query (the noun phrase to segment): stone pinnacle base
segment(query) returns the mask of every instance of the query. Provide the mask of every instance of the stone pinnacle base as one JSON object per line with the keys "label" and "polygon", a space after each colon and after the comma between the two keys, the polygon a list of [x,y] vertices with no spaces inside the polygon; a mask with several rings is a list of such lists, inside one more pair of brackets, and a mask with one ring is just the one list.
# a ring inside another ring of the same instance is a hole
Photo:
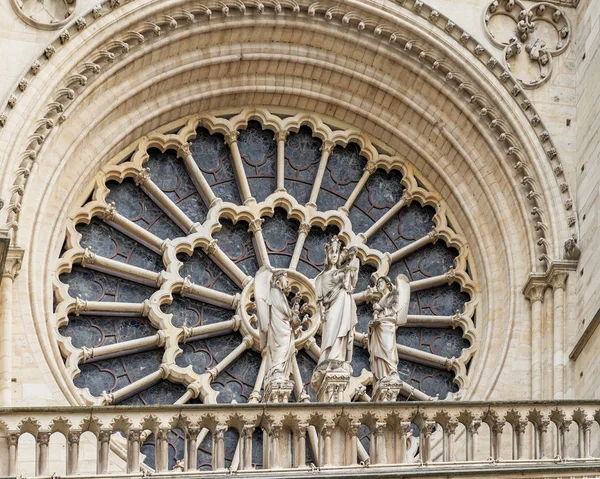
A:
{"label": "stone pinnacle base", "polygon": [[293,390],[294,383],[291,380],[277,379],[276,380],[270,381],[265,387],[264,397],[263,402],[270,403],[287,403],[291,394]]}
{"label": "stone pinnacle base", "polygon": [[396,400],[401,390],[402,386],[402,381],[398,378],[386,378],[376,382],[373,387],[373,391],[372,402],[392,402]]}

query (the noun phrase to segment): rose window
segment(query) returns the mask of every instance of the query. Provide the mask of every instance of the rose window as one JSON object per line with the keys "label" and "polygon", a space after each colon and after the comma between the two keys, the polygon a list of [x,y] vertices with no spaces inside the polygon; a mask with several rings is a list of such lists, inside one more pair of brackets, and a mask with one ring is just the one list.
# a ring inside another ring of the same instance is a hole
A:
{"label": "rose window", "polygon": [[[70,217],[55,280],[55,319],[67,374],[87,404],[257,403],[263,399],[264,359],[261,355],[253,292],[255,274],[263,265],[287,272],[291,294],[299,297],[308,319],[295,334],[291,401],[316,401],[310,382],[320,352],[320,325],[313,280],[324,268],[324,246],[336,234],[346,247],[357,247],[360,266],[354,297],[359,314],[347,401],[370,401],[372,384],[367,346],[367,325],[374,315],[369,295],[378,277],[406,275],[411,283],[408,322],[397,330],[398,372],[405,385],[396,400],[445,398],[468,385],[468,366],[477,345],[475,315],[478,293],[470,251],[443,199],[411,164],[357,130],[328,125],[312,114],[276,115],[255,108],[232,116],[195,116],[181,120],[179,128],[153,133],[143,138],[97,173],[86,204],[76,206]],[[198,451],[199,455],[211,453],[206,443]]]}

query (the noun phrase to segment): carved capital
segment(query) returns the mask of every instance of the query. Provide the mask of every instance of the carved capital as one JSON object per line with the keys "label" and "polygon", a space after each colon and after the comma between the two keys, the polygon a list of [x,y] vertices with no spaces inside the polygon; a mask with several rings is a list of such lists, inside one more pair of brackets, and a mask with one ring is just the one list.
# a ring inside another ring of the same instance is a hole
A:
{"label": "carved capital", "polygon": [[218,440],[224,440],[224,436],[228,428],[227,425],[223,424],[218,424],[215,429],[215,438]]}
{"label": "carved capital", "polygon": [[242,432],[242,436],[246,438],[252,438],[255,428],[255,426],[251,424],[247,424],[243,426]]}
{"label": "carved capital", "polygon": [[492,431],[496,434],[499,434],[503,432],[503,429],[506,423],[507,422],[503,419],[500,419],[495,421],[492,427]]}
{"label": "carved capital", "polygon": [[225,142],[230,146],[235,143],[237,143],[239,132],[235,131],[230,131],[225,134]]}
{"label": "carved capital", "polygon": [[405,190],[402,195],[401,200],[404,204],[406,206],[410,206],[414,198],[412,194],[407,190]]}
{"label": "carved capital", "polygon": [[128,438],[129,442],[133,443],[136,442],[140,442],[141,436],[141,430],[131,429],[128,434]]}
{"label": "carved capital", "polygon": [[444,428],[447,434],[451,435],[455,433],[459,423],[458,419],[453,417],[445,424]]}
{"label": "carved capital", "polygon": [[321,150],[322,152],[326,152],[327,154],[331,154],[332,151],[335,146],[335,143],[329,140],[324,140],[321,146]]}
{"label": "carved capital", "polygon": [[134,178],[134,179],[136,186],[143,186],[150,178],[150,171],[148,168],[144,168],[138,172]]}
{"label": "carved capital", "polygon": [[84,253],[81,262],[81,267],[85,267],[89,264],[94,264],[96,259],[96,255],[92,251],[90,247],[89,247],[84,250]]}
{"label": "carved capital", "polygon": [[117,212],[116,211],[115,206],[115,202],[109,202],[111,203],[107,204],[104,210],[100,215],[102,220],[107,221],[113,221]]}
{"label": "carved capital", "polygon": [[191,154],[190,143],[184,143],[184,144],[180,146],[177,150],[177,156],[181,158],[185,158],[192,155]]}
{"label": "carved capital", "polygon": [[439,237],[439,230],[435,227],[433,227],[431,231],[428,235],[432,244],[434,244],[438,241]]}
{"label": "carved capital", "polygon": [[22,259],[25,251],[20,248],[12,248],[12,247],[8,249],[6,260],[4,266],[4,270],[1,277],[11,279],[9,280],[14,281],[18,275],[22,264]]}
{"label": "carved capital", "polygon": [[374,174],[377,169],[377,165],[375,161],[368,161],[365,166],[364,171],[368,172],[370,175]]}
{"label": "carved capital", "polygon": [[207,255],[213,255],[216,251],[218,246],[217,245],[217,241],[216,239],[212,239],[203,249]]}
{"label": "carved capital", "polygon": [[20,435],[19,433],[8,433],[7,436],[8,445],[11,446],[16,447],[18,444],[18,442]]}
{"label": "carved capital", "polygon": [[445,280],[448,285],[449,285],[453,284],[456,280],[456,272],[454,268],[453,267],[446,273],[445,278]]}
{"label": "carved capital", "polygon": [[43,446],[48,446],[50,438],[50,432],[38,432],[37,434],[37,438],[36,438],[38,445]]}
{"label": "carved capital", "polygon": [[555,271],[553,275],[552,275],[550,279],[550,283],[553,289],[554,290],[561,289],[565,289],[567,278],[568,280],[568,273],[559,271]]}
{"label": "carved capital", "polygon": [[262,218],[256,218],[249,223],[249,226],[248,231],[252,233],[263,230],[262,229],[262,225],[264,221]]}
{"label": "carved capital", "polygon": [[311,229],[311,225],[310,224],[306,222],[302,222],[299,226],[299,228],[298,229],[300,234],[308,235]]}
{"label": "carved capital", "polygon": [[80,431],[69,431],[67,439],[69,444],[77,444],[79,443],[82,432]]}
{"label": "carved capital", "polygon": [[290,133],[286,130],[279,130],[275,135],[275,140],[278,142],[282,141],[282,142],[286,140],[289,134]]}
{"label": "carved capital", "polygon": [[544,297],[544,292],[546,288],[546,285],[540,284],[535,284],[529,286],[524,292],[527,299],[532,303],[538,301],[543,301]]}
{"label": "carved capital", "polygon": [[520,418],[514,425],[514,430],[518,433],[525,433],[529,422],[526,418]]}

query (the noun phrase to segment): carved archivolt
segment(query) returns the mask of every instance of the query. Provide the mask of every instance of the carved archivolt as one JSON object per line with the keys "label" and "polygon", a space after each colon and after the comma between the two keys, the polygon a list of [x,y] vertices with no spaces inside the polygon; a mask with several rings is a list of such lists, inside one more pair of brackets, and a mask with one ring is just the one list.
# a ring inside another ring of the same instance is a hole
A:
{"label": "carved archivolt", "polygon": [[[218,9],[202,4],[181,1],[177,6],[166,6],[159,11],[155,9],[134,28],[98,48],[69,75],[64,78],[64,83],[56,90],[45,114],[36,124],[22,153],[22,161],[8,195],[7,225],[14,243],[19,220],[21,202],[28,180],[29,174],[51,130],[64,123],[69,108],[100,72],[110,68],[142,44],[175,29],[185,28],[218,16],[258,18],[271,7],[276,15],[286,15],[286,20],[325,21],[348,28],[356,28],[364,34],[386,41],[401,54],[429,68],[430,74],[439,76],[447,85],[458,93],[473,112],[497,140],[499,149],[506,151],[507,160],[513,166],[516,177],[522,184],[526,202],[539,211],[549,210],[540,183],[544,182],[532,169],[532,151],[521,139],[523,135],[513,130],[513,121],[496,108],[488,92],[471,82],[462,65],[439,49],[438,44],[414,32],[415,38],[407,35],[393,16],[364,11],[344,2],[307,3],[297,2],[266,4],[222,3]],[[541,119],[521,87],[521,83],[487,51],[452,21],[419,0],[403,0],[396,4],[433,24],[437,32],[449,37],[472,53],[472,61],[484,63],[487,69],[513,97],[537,135],[558,182],[564,183],[559,158]],[[10,111],[16,107],[20,99],[31,87],[31,83],[44,65],[48,64],[59,49],[69,44],[75,36],[87,30],[91,24],[120,6],[120,0],[111,0],[97,6],[67,27],[24,74],[7,100],[4,112],[0,113],[0,126],[7,122]],[[530,218],[539,238],[546,239],[537,245],[543,266],[557,255],[556,239],[551,237],[553,231],[540,215]],[[560,194],[568,217],[565,224],[570,236],[577,233],[577,219],[572,213],[573,201],[568,188],[560,188]],[[541,3],[528,19],[539,16],[541,20],[556,9],[550,4],[543,13]]]}
{"label": "carved archivolt", "polygon": [[[467,344],[456,357],[446,357],[398,342],[399,356],[408,362],[451,373],[459,389],[468,387],[467,366],[479,344],[473,320],[480,297],[470,250],[444,200],[406,159],[381,153],[366,135],[355,129],[334,130],[315,115],[301,114],[280,118],[263,109],[248,109],[230,118],[204,115],[185,118],[165,132],[150,133],[104,167],[96,177],[90,198],[70,215],[64,249],[57,266],[54,286],[56,307],[53,321],[69,382],[80,374],[82,365],[154,349],[165,349],[159,368],[130,383],[95,396],[88,391],[81,391],[87,404],[116,404],[164,380],[185,385],[186,391],[176,402],[180,404],[197,398],[205,403],[217,403],[218,395],[213,382],[246,351],[258,350],[258,333],[253,316],[253,271],[246,259],[252,255],[257,264],[287,269],[292,287],[311,311],[312,319],[296,337],[295,347],[313,359],[318,357],[319,318],[311,279],[321,266],[316,256],[322,247],[310,249],[313,234],[327,234],[334,230],[346,245],[357,247],[364,279],[354,295],[357,303],[368,308],[366,291],[378,276],[397,274],[404,261],[419,261],[410,284],[415,303],[406,326],[423,330],[458,329]],[[72,338],[59,332],[78,316],[97,317],[144,317],[155,332],[150,335],[112,344],[74,346]],[[87,225],[107,225],[161,260],[155,269],[131,265],[129,253],[107,255],[90,247]],[[111,279],[152,288],[144,301],[130,302],[103,294],[89,300],[86,287],[75,295],[80,285],[67,278],[74,270],[108,275]],[[411,206],[431,209],[433,227],[417,237],[405,241],[397,249],[379,246],[378,236],[389,235],[390,224]],[[185,344],[203,340],[209,345],[212,337],[238,332],[239,344],[226,355],[200,372],[178,360]],[[126,184],[139,191],[178,233],[163,237],[127,209],[132,205],[114,200],[114,187]],[[293,136],[295,142],[319,142],[320,149],[303,149],[298,162],[316,150],[313,181],[303,180],[307,194],[299,194],[285,165],[294,163],[287,148]],[[421,293],[451,286],[469,297],[460,310],[444,315],[420,311]],[[184,324],[174,311],[166,312],[175,299],[187,298],[231,313],[216,322],[203,318],[198,324]],[[223,224],[244,225],[252,241],[244,248],[253,255],[231,252],[231,239],[224,235]],[[425,263],[443,261],[419,256],[417,252],[437,245],[457,251],[453,262],[443,270]],[[196,189],[183,195],[177,192],[178,177],[166,178],[162,161],[181,166]],[[354,377],[346,399],[368,400],[364,387],[372,383],[371,373],[364,369]],[[228,146],[201,149],[196,142],[199,135],[225,140]],[[296,400],[310,400],[297,364],[295,368]],[[255,156],[243,133],[259,124],[253,135],[272,135],[253,144],[260,150]],[[261,366],[248,401],[259,401],[264,372]],[[345,148],[353,148],[362,168],[343,163]],[[295,233],[278,246],[273,244],[284,235],[280,230],[293,222]],[[404,396],[422,399],[433,399],[415,387],[403,391]],[[228,177],[219,176],[225,167],[215,161],[229,156],[231,170]],[[357,347],[366,347],[365,334],[358,332],[354,340]],[[278,217],[284,218],[275,231],[268,223]],[[184,202],[193,197],[201,198],[193,208]],[[380,212],[367,214],[366,202]],[[352,166],[359,174],[353,179],[348,171]],[[262,169],[267,162],[273,166],[268,174]]]}

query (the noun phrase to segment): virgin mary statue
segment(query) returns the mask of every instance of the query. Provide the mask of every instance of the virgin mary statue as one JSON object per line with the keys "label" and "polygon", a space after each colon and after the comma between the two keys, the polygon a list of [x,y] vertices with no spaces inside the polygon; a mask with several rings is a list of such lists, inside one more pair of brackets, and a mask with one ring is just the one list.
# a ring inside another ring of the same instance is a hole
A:
{"label": "virgin mary statue", "polygon": [[262,267],[255,276],[255,292],[256,312],[259,326],[260,348],[265,353],[266,367],[265,385],[275,380],[289,381],[292,370],[292,363],[295,350],[294,343],[294,335],[290,322],[292,314],[285,292],[288,287],[288,280],[285,271],[278,271],[272,272],[269,268]]}
{"label": "virgin mary statue", "polygon": [[[343,250],[339,238],[335,237],[325,247],[325,269],[315,279],[316,292],[322,320],[322,329],[321,354],[319,360],[319,364],[329,361],[351,362],[353,349],[354,329],[357,322],[357,308],[352,293],[356,283],[357,269],[355,251]],[[339,263],[341,257],[343,262]]]}

